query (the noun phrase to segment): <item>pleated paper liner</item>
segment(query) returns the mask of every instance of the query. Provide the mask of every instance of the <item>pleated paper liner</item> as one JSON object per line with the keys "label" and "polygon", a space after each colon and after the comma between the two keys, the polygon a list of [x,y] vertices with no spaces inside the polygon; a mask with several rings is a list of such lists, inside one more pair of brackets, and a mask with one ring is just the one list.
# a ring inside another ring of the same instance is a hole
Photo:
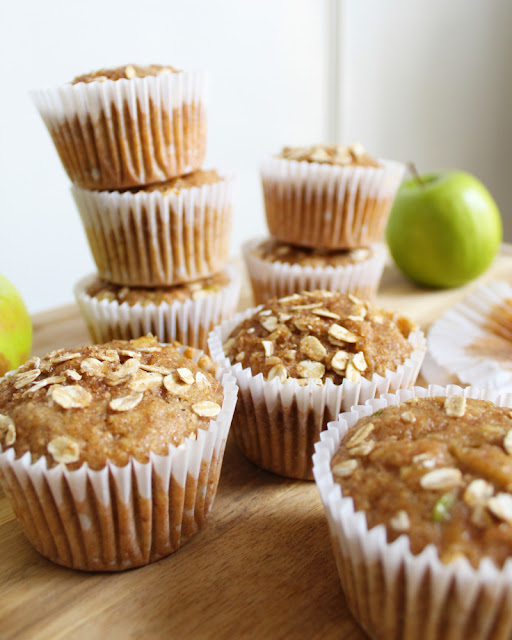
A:
{"label": "pleated paper liner", "polygon": [[341,385],[335,385],[330,379],[320,386],[311,381],[307,386],[301,386],[292,378],[283,383],[277,377],[270,381],[265,380],[262,374],[253,375],[249,368],[243,369],[240,363],[232,365],[224,353],[222,345],[237,325],[263,307],[261,306],[238,314],[214,329],[210,335],[208,343],[212,359],[235,376],[239,389],[239,397],[233,421],[233,434],[240,449],[248,459],[263,468],[283,476],[301,479],[312,479],[312,459],[314,445],[328,421],[336,419],[340,411],[348,410],[352,405],[377,397],[383,393],[413,386],[418,375],[426,349],[425,337],[420,330],[411,332],[408,339],[413,348],[411,356],[393,372],[387,370],[384,376],[375,373],[370,380],[363,378],[357,385],[345,379]]}
{"label": "pleated paper liner", "polygon": [[228,262],[231,231],[234,180],[232,176],[221,176],[218,182],[167,193],[156,190],[132,192],[99,192],[73,187],[72,191],[84,226],[91,251],[101,278],[119,284],[130,286],[169,286],[208,277],[221,270]]}
{"label": "pleated paper liner", "polygon": [[148,77],[62,85],[56,88],[34,91],[32,96],[52,138],[63,165],[71,181],[87,189],[119,189],[159,182],[194,171],[202,166],[206,150],[206,78],[204,72],[179,72]]}
{"label": "pleated paper liner", "polygon": [[283,242],[317,249],[338,250],[366,247],[381,241],[394,197],[404,174],[404,165],[394,161],[380,160],[381,167],[338,166],[277,158],[266,158],[261,167],[261,171],[267,223],[271,235]]}
{"label": "pleated paper liner", "polygon": [[380,525],[368,530],[365,512],[355,512],[352,498],[343,496],[340,486],[334,480],[329,463],[347,430],[359,419],[387,406],[403,402],[413,397],[460,395],[488,400],[500,406],[512,406],[512,395],[472,388],[432,386],[428,389],[401,390],[396,394],[385,394],[381,399],[373,399],[344,413],[323,432],[313,457],[315,478],[326,513],[338,571],[347,602],[354,617],[372,639],[387,640],[507,640],[512,637],[512,561],[508,559],[502,570],[488,559],[483,559],[477,570],[464,558],[447,564],[442,564],[435,546],[429,545],[418,555],[411,554],[408,536],[402,535],[389,545],[384,525]]}
{"label": "pleated paper liner", "polygon": [[462,383],[502,391],[512,392],[512,287],[504,282],[492,282],[478,288],[461,302],[444,313],[431,327],[428,334],[428,346],[431,357],[437,365],[445,369],[449,374],[457,377]]}
{"label": "pleated paper liner", "polygon": [[93,343],[103,343],[115,339],[131,339],[150,334],[156,336],[160,342],[171,342],[178,341],[186,345],[206,350],[208,334],[216,325],[232,316],[236,311],[240,292],[241,278],[237,270],[229,265],[225,270],[230,282],[218,291],[195,299],[156,304],[152,302],[148,304],[137,303],[133,305],[123,302],[96,299],[87,293],[87,287],[96,277],[94,273],[80,280],[75,287],[75,296]]}
{"label": "pleated paper liner", "polygon": [[303,291],[326,290],[352,294],[359,298],[368,300],[375,296],[381,279],[386,257],[386,253],[383,245],[371,245],[371,256],[361,261],[338,266],[316,266],[292,264],[288,263],[284,260],[280,262],[272,262],[259,257],[252,252],[262,240],[258,239],[245,243],[243,247],[243,253],[253,291],[255,304],[260,304],[271,298],[278,298]]}
{"label": "pleated paper liner", "polygon": [[110,462],[100,471],[91,470],[86,463],[76,470],[68,470],[63,464],[48,469],[45,457],[32,463],[30,451],[16,460],[13,448],[0,452],[0,481],[27,538],[42,555],[58,564],[71,568],[90,571],[117,571],[148,564],[174,552],[202,527],[212,507],[216,492],[227,438],[237,397],[237,386],[232,376],[224,374],[222,378],[224,397],[221,411],[215,420],[211,420],[207,430],[198,429],[196,441],[188,438],[179,447],[169,446],[169,453],[164,456],[151,453],[149,462],[144,464],[133,459],[123,468]]}

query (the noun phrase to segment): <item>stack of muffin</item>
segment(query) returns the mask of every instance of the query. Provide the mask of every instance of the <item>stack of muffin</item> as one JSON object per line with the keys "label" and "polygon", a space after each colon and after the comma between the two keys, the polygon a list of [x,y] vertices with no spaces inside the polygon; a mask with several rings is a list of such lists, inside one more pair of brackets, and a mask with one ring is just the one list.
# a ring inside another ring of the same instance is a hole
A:
{"label": "stack of muffin", "polygon": [[269,298],[286,296],[299,291],[321,289],[348,293],[367,299],[372,298],[377,291],[384,265],[385,253],[381,240],[393,200],[404,173],[404,166],[400,163],[387,160],[376,160],[368,154],[359,143],[350,146],[328,145],[295,148],[285,147],[279,155],[265,160],[261,168],[261,173],[267,222],[272,239],[249,241],[244,247],[244,253],[257,305]]}
{"label": "stack of muffin", "polygon": [[154,65],[141,67],[129,66],[93,72],[55,89],[41,90],[34,94],[36,105],[51,135],[65,169],[73,183],[72,190],[99,274],[82,279],[74,290],[93,341],[102,342],[116,338],[128,339],[151,333],[164,342],[177,341],[204,349],[210,328],[235,313],[241,283],[238,274],[228,265],[233,193],[233,178],[213,170],[201,170],[206,150],[206,86],[204,73],[179,71],[169,66]]}

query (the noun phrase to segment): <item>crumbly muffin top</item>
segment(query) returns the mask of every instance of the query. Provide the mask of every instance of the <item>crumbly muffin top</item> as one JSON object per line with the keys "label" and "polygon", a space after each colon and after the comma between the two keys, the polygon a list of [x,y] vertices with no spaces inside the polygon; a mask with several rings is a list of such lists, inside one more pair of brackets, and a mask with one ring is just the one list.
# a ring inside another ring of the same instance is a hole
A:
{"label": "crumbly muffin top", "polygon": [[325,251],[290,245],[279,241],[273,238],[271,238],[262,242],[252,249],[251,253],[255,256],[263,260],[273,263],[285,263],[302,266],[321,267],[330,266],[335,267],[358,263],[368,259],[374,255],[374,251],[369,248],[362,248],[346,251]]}
{"label": "crumbly muffin top", "polygon": [[323,164],[360,166],[369,167],[381,167],[378,161],[368,154],[360,143],[354,143],[348,146],[342,145],[314,145],[307,147],[284,147],[279,156],[279,157],[290,160],[313,162]]}
{"label": "crumbly muffin top", "polygon": [[107,69],[102,69],[78,76],[73,79],[72,84],[98,82],[103,82],[109,80],[113,80],[141,78],[152,76],[164,75],[174,73],[179,73],[180,71],[169,65],[147,65],[143,66],[129,65]]}
{"label": "crumbly muffin top", "polygon": [[301,384],[307,384],[311,378],[319,385],[330,379],[336,384],[341,384],[345,378],[354,383],[358,383],[362,376],[370,380],[374,372],[384,375],[386,369],[393,371],[412,353],[412,345],[406,339],[415,325],[408,319],[378,308],[351,295],[326,291],[305,292],[267,301],[264,307],[245,320],[233,330],[224,345],[224,352],[232,363],[241,362],[244,368],[249,367],[254,375],[261,373],[268,380],[278,377],[283,382],[292,377]]}
{"label": "crumbly muffin top", "polygon": [[129,287],[115,284],[96,277],[86,288],[86,293],[99,301],[106,300],[110,302],[116,301],[120,304],[126,303],[131,306],[137,304],[145,306],[152,303],[158,305],[163,303],[170,304],[177,301],[184,302],[189,299],[196,300],[217,293],[228,285],[230,281],[228,274],[224,271],[203,280],[170,287],[147,288],[141,287]]}
{"label": "crumbly muffin top", "polygon": [[455,396],[418,399],[388,407],[360,420],[346,434],[331,463],[335,481],[341,484],[344,496],[353,497],[356,511],[365,511],[369,527],[385,524],[389,543],[405,532],[410,537],[411,551],[416,554],[431,542],[438,548],[441,560],[447,563],[462,555],[476,568],[483,556],[491,558],[500,567],[512,553],[512,410],[484,401]]}
{"label": "crumbly muffin top", "polygon": [[164,182],[149,185],[142,187],[136,187],[126,190],[135,193],[143,191],[145,192],[158,191],[163,193],[178,192],[183,189],[189,189],[193,187],[200,187],[206,185],[215,184],[225,179],[218,174],[216,170],[199,170],[188,174],[176,177]]}
{"label": "crumbly muffin top", "polygon": [[127,464],[131,456],[143,463],[148,461],[150,452],[166,455],[170,444],[179,446],[185,438],[195,439],[198,429],[208,429],[210,420],[220,412],[223,399],[222,387],[212,374],[213,364],[208,356],[202,356],[196,363],[191,360],[196,350],[188,349],[182,356],[174,345],[162,345],[150,336],[130,341],[114,341],[105,344],[52,352],[42,359],[34,358],[0,382],[0,443],[4,449],[13,447],[18,458],[30,450],[33,462],[45,455],[49,467],[61,463],[75,469],[86,461],[92,469],[102,469],[108,460],[120,466]]}

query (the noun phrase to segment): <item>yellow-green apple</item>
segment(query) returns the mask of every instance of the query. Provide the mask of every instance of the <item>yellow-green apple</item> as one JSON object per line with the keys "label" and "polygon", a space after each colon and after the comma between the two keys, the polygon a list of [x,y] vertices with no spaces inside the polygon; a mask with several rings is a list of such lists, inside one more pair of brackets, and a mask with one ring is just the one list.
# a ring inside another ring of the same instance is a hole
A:
{"label": "yellow-green apple", "polygon": [[32,341],[32,326],[30,317],[21,295],[12,283],[0,274],[0,375],[23,364],[29,358]]}

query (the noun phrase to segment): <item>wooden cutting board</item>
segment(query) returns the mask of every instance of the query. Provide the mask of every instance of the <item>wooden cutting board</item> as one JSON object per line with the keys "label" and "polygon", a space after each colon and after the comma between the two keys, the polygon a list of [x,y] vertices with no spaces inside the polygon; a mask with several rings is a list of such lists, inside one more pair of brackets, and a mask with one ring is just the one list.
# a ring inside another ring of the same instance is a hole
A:
{"label": "wooden cutting board", "polygon": [[[83,573],[62,568],[41,557],[24,538],[5,497],[0,492],[0,638],[147,639],[224,639],[253,638],[290,640],[308,638],[359,640],[365,638],[348,611],[337,575],[322,507],[315,483],[287,480],[261,470],[246,460],[229,439],[217,496],[211,515],[204,528],[176,553],[149,566],[117,574]],[[477,285],[490,279],[512,280],[512,247],[505,246],[491,269],[479,280],[457,290],[437,291],[421,289],[409,283],[391,266],[386,268],[377,303],[409,315],[425,328],[447,308],[461,299]],[[34,316],[34,354],[43,355],[52,349],[89,343],[87,332],[76,306],[70,305]],[[252,304],[247,287],[243,286],[242,309]]]}

